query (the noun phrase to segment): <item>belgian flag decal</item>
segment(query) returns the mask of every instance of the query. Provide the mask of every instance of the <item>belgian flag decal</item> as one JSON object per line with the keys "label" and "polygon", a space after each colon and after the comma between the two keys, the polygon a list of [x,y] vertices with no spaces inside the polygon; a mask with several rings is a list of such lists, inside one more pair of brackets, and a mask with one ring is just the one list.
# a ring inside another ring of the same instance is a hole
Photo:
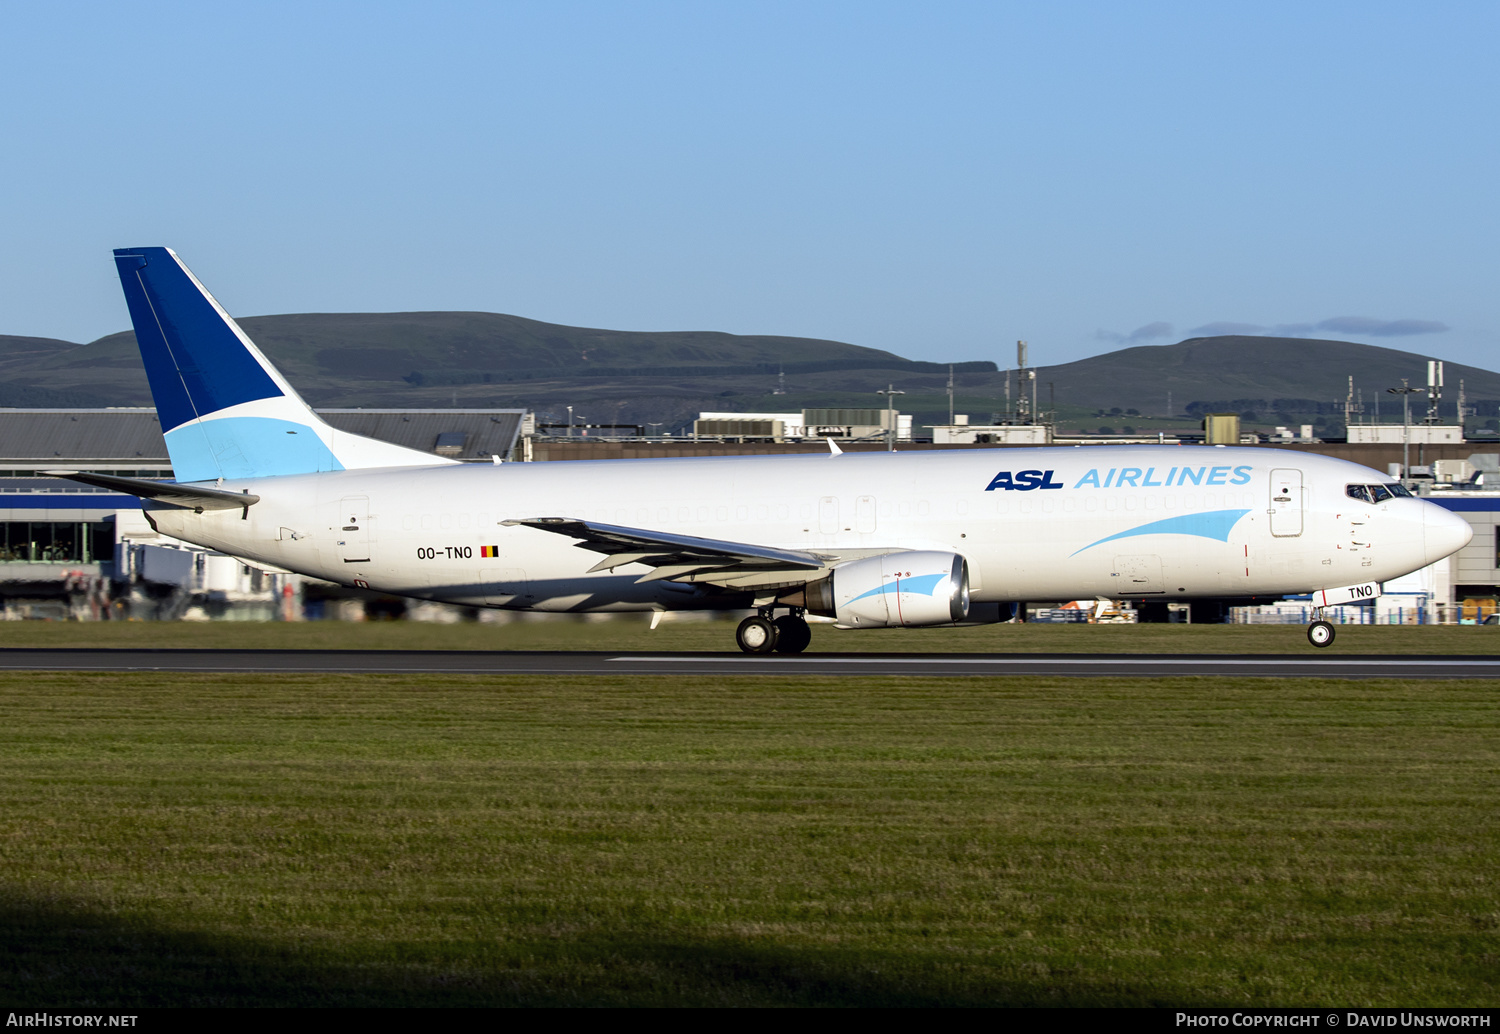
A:
{"label": "belgian flag decal", "polygon": [[492,545],[480,546],[481,557],[498,557],[499,553],[498,546]]}

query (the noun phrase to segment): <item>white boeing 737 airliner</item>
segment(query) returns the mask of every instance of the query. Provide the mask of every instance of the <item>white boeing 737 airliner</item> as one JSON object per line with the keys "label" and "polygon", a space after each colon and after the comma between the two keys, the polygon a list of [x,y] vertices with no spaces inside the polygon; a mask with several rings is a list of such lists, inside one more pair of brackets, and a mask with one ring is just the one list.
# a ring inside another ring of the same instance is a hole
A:
{"label": "white boeing 737 airliner", "polygon": [[[1169,446],[973,450],[491,465],[466,464],[335,430],[319,419],[170,249],[117,249],[115,258],[176,477],[169,483],[74,472],[57,475],[140,496],[150,523],[165,534],[260,564],[393,594],[479,606],[558,612],[756,609],[738,628],[737,642],[746,652],[801,652],[811,641],[805,614],[828,615],[844,628],[946,626],[998,621],[1014,601],[1102,597],[1129,600],[1240,599],[1311,593],[1321,606],[1378,596],[1381,583],[1447,557],[1471,539],[1468,523],[1373,470],[1337,459],[1278,450]],[[1308,630],[1316,646],[1332,641],[1333,627],[1318,620]]]}

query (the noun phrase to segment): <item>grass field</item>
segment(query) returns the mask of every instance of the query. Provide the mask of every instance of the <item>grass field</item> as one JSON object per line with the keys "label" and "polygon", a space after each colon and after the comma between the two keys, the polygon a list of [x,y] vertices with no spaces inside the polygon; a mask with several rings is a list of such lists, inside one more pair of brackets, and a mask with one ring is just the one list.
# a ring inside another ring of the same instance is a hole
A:
{"label": "grass field", "polygon": [[491,678],[34,674],[0,676],[0,1000],[12,1008],[163,1005],[796,1004],[927,1005],[1030,1004],[1495,1005],[1497,982],[1500,750],[1494,685],[1479,681],[821,679]]}
{"label": "grass field", "polygon": [[[364,649],[671,651],[735,652],[733,621],[666,621],[650,632],[644,616],[586,623],[566,618],[496,624],[483,623],[436,624],[404,621],[350,622],[0,622],[0,647],[172,647],[262,649]],[[840,630],[818,623],[809,652],[1299,653],[1336,654],[1500,654],[1500,628],[1480,626],[1339,625],[1335,645],[1319,652],[1308,646],[1303,626],[1146,624],[1142,625],[1032,624],[964,628]]]}

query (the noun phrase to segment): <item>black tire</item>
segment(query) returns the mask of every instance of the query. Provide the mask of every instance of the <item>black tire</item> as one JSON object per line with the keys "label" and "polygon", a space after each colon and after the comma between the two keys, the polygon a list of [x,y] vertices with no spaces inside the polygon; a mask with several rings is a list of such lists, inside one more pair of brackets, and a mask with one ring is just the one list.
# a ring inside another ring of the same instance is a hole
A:
{"label": "black tire", "polygon": [[736,641],[742,651],[751,654],[762,654],[771,652],[776,648],[777,638],[777,628],[769,621],[757,615],[743,620],[736,630]]}
{"label": "black tire", "polygon": [[1335,627],[1330,623],[1323,620],[1317,620],[1309,625],[1307,631],[1308,641],[1315,647],[1324,648],[1332,644],[1335,638]]}
{"label": "black tire", "polygon": [[811,631],[807,622],[799,617],[788,615],[775,620],[776,638],[775,650],[782,653],[795,654],[803,652],[811,642]]}

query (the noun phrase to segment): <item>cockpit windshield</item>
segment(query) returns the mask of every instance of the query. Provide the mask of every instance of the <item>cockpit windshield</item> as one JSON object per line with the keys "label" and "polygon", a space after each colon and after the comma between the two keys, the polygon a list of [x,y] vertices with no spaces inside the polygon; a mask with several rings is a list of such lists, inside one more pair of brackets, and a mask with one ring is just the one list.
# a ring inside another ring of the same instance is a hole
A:
{"label": "cockpit windshield", "polygon": [[1351,498],[1371,503],[1379,503],[1395,497],[1411,497],[1411,493],[1402,485],[1398,483],[1387,483],[1383,484],[1346,485],[1346,495]]}

